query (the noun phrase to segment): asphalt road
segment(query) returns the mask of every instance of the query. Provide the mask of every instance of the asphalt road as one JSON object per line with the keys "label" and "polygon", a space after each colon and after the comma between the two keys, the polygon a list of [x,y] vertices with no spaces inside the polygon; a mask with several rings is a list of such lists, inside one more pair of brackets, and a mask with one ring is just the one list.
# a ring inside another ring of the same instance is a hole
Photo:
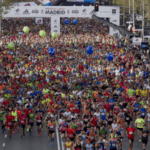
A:
{"label": "asphalt road", "polygon": [[[2,134],[0,129],[0,150],[58,150],[57,143],[57,139],[55,134],[55,140],[52,147],[50,145],[51,143],[47,136],[47,131],[44,124],[41,136],[39,138],[37,134],[36,126],[34,126],[34,128],[32,132],[32,134],[30,137],[29,133],[26,133],[26,136],[22,138],[20,138],[20,131],[18,131],[14,134],[12,135],[12,139],[5,138],[6,131],[5,134]],[[138,141],[137,131],[136,133],[134,143],[133,150],[142,150],[142,143]],[[125,134],[123,141],[123,146],[122,150],[127,150],[129,149],[129,145],[128,140]],[[150,137],[149,140],[148,144],[146,148],[146,150],[149,150],[150,148]],[[3,148],[3,143],[5,143],[5,148]],[[109,150],[109,147],[107,147],[107,150]]]}
{"label": "asphalt road", "polygon": [[[32,131],[32,135],[30,137],[29,133],[26,132],[26,133],[25,137],[21,138],[20,139],[21,132],[19,131],[15,131],[17,132],[12,135],[12,139],[11,140],[7,138],[5,138],[6,131],[3,135],[0,128],[0,150],[51,150],[49,149],[54,150],[58,150],[57,145],[57,139],[55,134],[55,140],[52,147],[50,144],[51,144],[50,140],[48,140],[47,131],[45,127],[45,124],[42,130],[42,133],[40,137],[38,137],[37,130],[36,131],[36,127],[34,124],[34,127]],[[5,143],[5,148],[3,148],[3,143]]]}

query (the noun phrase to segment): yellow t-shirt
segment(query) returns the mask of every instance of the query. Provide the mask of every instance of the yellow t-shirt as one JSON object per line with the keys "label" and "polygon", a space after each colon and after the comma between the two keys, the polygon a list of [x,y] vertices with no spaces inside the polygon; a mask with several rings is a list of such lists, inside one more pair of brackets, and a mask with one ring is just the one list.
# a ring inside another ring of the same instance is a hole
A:
{"label": "yellow t-shirt", "polygon": [[141,90],[142,97],[143,95],[144,97],[147,96],[147,90]]}

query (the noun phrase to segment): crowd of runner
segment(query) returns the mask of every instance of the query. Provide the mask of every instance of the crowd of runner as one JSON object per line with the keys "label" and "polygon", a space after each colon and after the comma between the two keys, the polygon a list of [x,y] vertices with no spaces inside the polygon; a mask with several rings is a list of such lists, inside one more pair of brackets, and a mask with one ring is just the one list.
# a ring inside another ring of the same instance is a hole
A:
{"label": "crowd of runner", "polygon": [[[129,140],[129,150],[133,149],[134,135],[137,130],[139,140],[143,145],[143,150],[147,144],[150,126],[150,100],[149,95],[150,91],[149,74],[150,66],[149,55],[149,51],[141,51],[140,47],[133,47],[128,38],[119,39],[109,35],[108,27],[91,19],[78,19],[77,25],[70,24],[65,26],[63,17],[61,20],[61,33],[57,38],[53,39],[49,33],[50,27],[49,19],[44,19],[44,25],[35,25],[34,19],[8,19],[2,20],[3,34],[0,40],[1,47],[0,50],[0,119],[3,134],[7,129],[8,137],[11,139],[16,132],[21,129],[20,138],[24,137],[27,131],[32,137],[32,131],[33,127],[37,126],[37,135],[39,138],[46,125],[48,139],[51,139],[51,147],[53,144],[56,126],[58,127],[63,141],[65,150],[105,150],[107,146],[112,150],[121,150],[123,137],[127,136]],[[49,47],[54,47],[56,52],[54,56],[50,56],[47,51]],[[113,61],[109,62],[105,56],[110,52],[114,55]],[[15,43],[15,50],[9,50],[7,46],[10,41]],[[89,55],[86,52],[87,46],[92,46],[94,50],[93,54]],[[24,34],[21,29],[25,26],[29,26],[30,30],[29,34]],[[43,39],[39,35],[39,31],[43,29],[48,33]],[[74,18],[69,18],[71,23]]]}

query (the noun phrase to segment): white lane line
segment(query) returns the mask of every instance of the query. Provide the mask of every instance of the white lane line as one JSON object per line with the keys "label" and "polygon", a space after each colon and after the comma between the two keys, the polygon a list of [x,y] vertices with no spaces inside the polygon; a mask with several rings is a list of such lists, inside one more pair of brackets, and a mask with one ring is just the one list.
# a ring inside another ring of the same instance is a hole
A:
{"label": "white lane line", "polygon": [[60,143],[59,139],[58,128],[56,126],[56,132],[57,142],[58,150],[60,150]]}
{"label": "white lane line", "polygon": [[61,140],[62,150],[64,150],[64,142],[62,141],[62,137],[61,135]]}

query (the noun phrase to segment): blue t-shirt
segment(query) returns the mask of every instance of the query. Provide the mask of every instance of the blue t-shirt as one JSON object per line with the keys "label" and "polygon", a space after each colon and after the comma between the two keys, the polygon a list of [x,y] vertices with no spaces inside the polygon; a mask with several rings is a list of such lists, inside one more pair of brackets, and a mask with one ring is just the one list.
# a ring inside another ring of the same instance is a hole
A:
{"label": "blue t-shirt", "polygon": [[108,101],[111,106],[112,109],[114,106],[115,99],[114,101],[113,97],[112,99],[108,99]]}

